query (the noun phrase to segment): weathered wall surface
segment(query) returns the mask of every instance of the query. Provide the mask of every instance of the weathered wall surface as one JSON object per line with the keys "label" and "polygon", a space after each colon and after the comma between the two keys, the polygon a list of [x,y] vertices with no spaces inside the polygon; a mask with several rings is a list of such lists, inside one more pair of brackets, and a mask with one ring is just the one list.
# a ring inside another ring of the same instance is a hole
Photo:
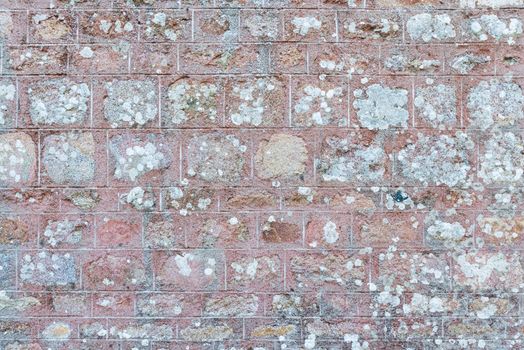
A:
{"label": "weathered wall surface", "polygon": [[92,349],[522,349],[524,272],[524,65],[524,0],[50,0],[0,0],[0,350]]}

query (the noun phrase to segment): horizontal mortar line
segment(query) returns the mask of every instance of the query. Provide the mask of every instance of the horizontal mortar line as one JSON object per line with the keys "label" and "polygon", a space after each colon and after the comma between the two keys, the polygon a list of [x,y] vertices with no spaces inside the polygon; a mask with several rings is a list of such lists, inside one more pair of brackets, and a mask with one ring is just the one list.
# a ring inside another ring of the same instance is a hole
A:
{"label": "horizontal mortar line", "polygon": [[[291,243],[286,246],[279,247],[278,243],[270,243],[259,247],[229,248],[211,248],[191,247],[165,248],[142,248],[137,246],[128,248],[122,247],[117,248],[109,247],[58,248],[32,247],[8,247],[2,246],[1,251],[14,251],[27,254],[33,252],[66,253],[95,252],[142,252],[146,253],[163,252],[167,253],[172,252],[196,251],[209,252],[227,252],[252,253],[257,252],[288,253],[315,253],[321,256],[325,250],[321,248],[308,248],[304,246],[299,246],[301,243],[295,245]],[[329,249],[329,253],[336,253],[341,254],[345,253],[365,258],[369,256],[372,260],[376,260],[380,254],[387,250],[391,244],[385,244],[381,246],[370,246],[377,251],[370,254],[366,253],[360,253],[361,250],[371,247],[368,245],[355,246],[347,248],[335,248]],[[400,246],[399,250],[403,252],[424,253],[436,253],[441,254],[455,252],[453,249],[433,248],[421,245]],[[524,247],[516,248],[511,248],[498,248],[495,252],[502,253],[515,253],[524,251]],[[493,247],[486,247],[481,249],[477,248],[478,252],[493,253]]]}
{"label": "horizontal mortar line", "polygon": [[[465,126],[442,130],[425,126],[415,127],[393,127],[386,129],[369,129],[364,127],[354,126],[346,126],[342,127],[338,126],[307,127],[301,126],[264,126],[260,127],[250,126],[243,127],[215,126],[191,126],[174,128],[170,126],[162,127],[153,126],[153,127],[130,128],[122,127],[115,128],[82,126],[82,125],[75,126],[67,125],[68,126],[40,127],[33,127],[29,126],[12,128],[0,128],[0,132],[11,131],[34,133],[67,132],[70,131],[93,131],[113,133],[125,131],[130,133],[143,134],[149,132],[183,132],[189,129],[191,132],[200,131],[204,133],[210,132],[226,131],[232,133],[255,132],[260,132],[262,137],[264,132],[268,131],[281,130],[309,133],[325,131],[346,131],[368,133],[373,132],[384,134],[401,132],[401,134],[409,134],[409,131],[425,131],[429,133],[451,134],[455,131],[465,131],[473,133],[482,133],[473,135],[476,137],[479,136],[495,134],[500,131],[524,132],[524,128],[512,126],[513,127],[493,127],[493,130],[487,130]],[[99,114],[96,116],[104,118]]]}
{"label": "horizontal mortar line", "polygon": [[[192,316],[135,316],[131,315],[127,316],[104,316],[100,315],[94,316],[68,315],[56,314],[58,315],[21,317],[18,319],[13,319],[13,316],[0,316],[0,319],[5,320],[19,321],[35,319],[45,319],[56,318],[73,319],[77,318],[82,319],[111,319],[148,320],[169,320],[171,319],[186,320],[198,318],[199,319],[229,319],[240,320],[247,319],[270,320],[283,320],[279,314],[271,315],[235,316],[229,316],[225,315],[219,316],[208,315],[200,316],[198,315]],[[397,316],[385,316],[357,315],[337,317],[336,320],[340,320],[349,321],[353,319],[367,319],[380,321],[384,321],[400,319],[421,318],[431,320],[443,320],[447,321],[456,320],[482,320],[478,317],[471,317],[460,315],[455,316],[451,315],[439,316],[427,316],[418,314],[413,315]],[[318,319],[320,315],[314,316],[286,316],[286,319],[297,321],[300,320],[308,321]],[[517,320],[524,319],[524,317],[516,315],[510,316],[494,316],[485,320],[500,320],[515,319]],[[289,293],[286,289],[274,292]]]}
{"label": "horizontal mortar line", "polygon": [[[276,6],[265,5],[261,6],[236,6],[232,5],[218,6],[196,6],[192,5],[172,6],[159,6],[155,7],[139,6],[132,7],[130,6],[115,6],[102,8],[85,6],[81,6],[71,8],[63,7],[54,8],[44,7],[35,7],[31,6],[30,10],[37,10],[58,11],[56,12],[67,11],[85,12],[110,11],[112,12],[126,10],[141,11],[183,10],[190,9],[202,11],[209,10],[240,10],[244,9],[249,10],[312,10],[351,12],[361,11],[398,13],[399,11],[406,12],[429,12],[452,11],[468,12],[473,10],[480,11],[494,11],[517,10],[524,9],[524,7],[511,5],[509,6],[501,6],[496,8],[488,7],[469,8],[451,7],[443,7],[419,8],[412,6],[399,6],[395,8],[376,6],[358,6],[332,7],[319,5],[315,6],[301,6],[291,7],[284,4]],[[4,7],[2,11],[9,10],[23,12],[27,8],[17,7]]]}
{"label": "horizontal mortar line", "polygon": [[[98,74],[88,73],[83,74],[81,73],[68,74],[54,73],[45,74],[39,73],[29,74],[25,73],[20,75],[14,74],[0,74],[1,78],[21,78],[25,77],[32,78],[36,77],[47,78],[80,77],[119,77],[123,78],[130,77],[141,76],[145,78],[150,77],[178,77],[182,76],[197,77],[225,77],[229,76],[234,77],[247,77],[245,76],[266,77],[284,76],[317,78],[319,76],[346,78],[349,75],[340,75],[320,73],[316,74],[294,73],[261,73],[257,72],[249,73],[220,72],[202,73],[185,72],[158,74],[146,73],[139,73],[115,72],[113,73],[102,73]],[[399,74],[395,75],[387,74],[352,74],[356,81],[357,77],[390,78],[396,79],[405,78],[432,78],[436,79],[441,78],[462,78],[465,80],[474,80],[470,78],[502,78],[506,76],[506,73],[496,74],[489,74],[477,75],[473,74],[467,75],[452,75],[439,73],[435,74],[427,73],[429,74],[419,75]],[[524,75],[512,75],[512,80],[524,79]],[[362,85],[357,81],[356,84]]]}

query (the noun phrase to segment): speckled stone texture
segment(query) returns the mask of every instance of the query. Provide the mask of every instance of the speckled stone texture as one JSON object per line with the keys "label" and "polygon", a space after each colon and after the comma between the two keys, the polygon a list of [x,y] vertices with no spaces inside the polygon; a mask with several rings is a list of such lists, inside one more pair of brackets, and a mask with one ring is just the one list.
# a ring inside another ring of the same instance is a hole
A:
{"label": "speckled stone texture", "polygon": [[381,350],[524,349],[524,33],[524,0],[0,0],[0,350],[291,350],[300,349]]}

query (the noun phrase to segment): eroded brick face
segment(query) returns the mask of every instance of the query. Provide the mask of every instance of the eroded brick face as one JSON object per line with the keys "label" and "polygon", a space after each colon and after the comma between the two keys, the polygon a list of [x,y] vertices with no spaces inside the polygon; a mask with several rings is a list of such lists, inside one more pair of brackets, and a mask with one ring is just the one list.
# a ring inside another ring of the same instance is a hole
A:
{"label": "eroded brick face", "polygon": [[523,349],[524,229],[524,0],[0,0],[0,349],[11,350],[347,349],[356,350],[389,349]]}

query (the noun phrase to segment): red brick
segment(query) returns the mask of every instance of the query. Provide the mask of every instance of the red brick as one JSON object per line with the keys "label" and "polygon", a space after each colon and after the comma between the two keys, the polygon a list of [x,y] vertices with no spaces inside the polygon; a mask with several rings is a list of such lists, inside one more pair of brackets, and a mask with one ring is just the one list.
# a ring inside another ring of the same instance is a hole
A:
{"label": "red brick", "polygon": [[3,49],[5,62],[2,72],[10,74],[61,74],[66,70],[67,66],[68,54],[67,47],[60,45],[56,46],[32,45],[30,46],[7,46]]}
{"label": "red brick", "polygon": [[69,64],[69,69],[72,74],[124,74],[129,72],[129,66],[131,46],[125,42],[111,44],[93,44],[68,46],[69,55],[70,59]]}
{"label": "red brick", "polygon": [[191,250],[187,251],[156,252],[153,256],[153,265],[155,276],[155,284],[157,289],[164,290],[187,291],[205,291],[222,289],[224,281],[224,270],[223,266],[224,262],[223,254],[219,251]]}
{"label": "red brick", "polygon": [[136,40],[138,33],[138,13],[135,11],[82,11],[79,17],[79,40],[82,42],[100,42],[107,41],[130,40]]}
{"label": "red brick", "polygon": [[337,40],[336,23],[335,13],[331,11],[299,10],[290,10],[288,11],[283,11],[282,13],[284,29],[284,40],[289,41],[318,42],[333,42]]}
{"label": "red brick", "polygon": [[76,42],[77,26],[77,19],[76,14],[68,11],[32,11],[28,13],[29,35],[29,42],[44,43],[67,43]]}
{"label": "red brick", "polygon": [[150,284],[150,279],[147,273],[145,263],[146,263],[144,255],[140,252],[120,250],[112,252],[110,251],[91,255],[90,257],[86,257],[86,262],[83,266],[83,275],[85,288],[89,290],[139,290],[146,287]]}
{"label": "red brick", "polygon": [[272,73],[307,73],[307,46],[303,44],[291,43],[282,43],[277,45],[274,44],[269,46],[269,51],[271,62],[271,64],[269,68]]}
{"label": "red brick", "polygon": [[96,214],[96,246],[103,248],[137,248],[141,246],[142,242],[142,219],[141,215],[133,214]]}
{"label": "red brick", "polygon": [[227,285],[228,290],[256,291],[265,290],[283,290],[284,284],[284,261],[281,255],[270,250],[258,250],[256,251],[242,250],[240,251],[226,251]]}
{"label": "red brick", "polygon": [[321,287],[325,290],[333,291],[350,290],[363,290],[368,283],[369,271],[369,263],[367,258],[354,251],[342,251],[334,251],[329,254],[293,251],[289,252],[286,279],[287,277],[288,287],[293,289],[311,291]]}
{"label": "red brick", "polygon": [[324,250],[335,249],[345,249],[350,246],[351,236],[351,229],[352,215],[345,213],[316,212],[305,215],[305,248]]}
{"label": "red brick", "polygon": [[355,246],[363,247],[386,247],[393,242],[394,239],[398,241],[398,245],[404,247],[408,246],[415,247],[422,245],[422,237],[423,221],[420,216],[410,213],[393,213],[371,212],[356,215],[353,221],[352,232]]}
{"label": "red brick", "polygon": [[221,214],[213,213],[204,213],[190,216],[187,228],[187,247],[192,248],[217,248],[222,249],[255,247],[257,243],[256,217],[254,214],[242,213]]}
{"label": "red brick", "polygon": [[8,350],[52,350],[367,349],[387,350],[521,349],[523,269],[522,265],[524,194],[524,129],[522,0],[52,0],[0,1],[0,211],[0,348]]}

